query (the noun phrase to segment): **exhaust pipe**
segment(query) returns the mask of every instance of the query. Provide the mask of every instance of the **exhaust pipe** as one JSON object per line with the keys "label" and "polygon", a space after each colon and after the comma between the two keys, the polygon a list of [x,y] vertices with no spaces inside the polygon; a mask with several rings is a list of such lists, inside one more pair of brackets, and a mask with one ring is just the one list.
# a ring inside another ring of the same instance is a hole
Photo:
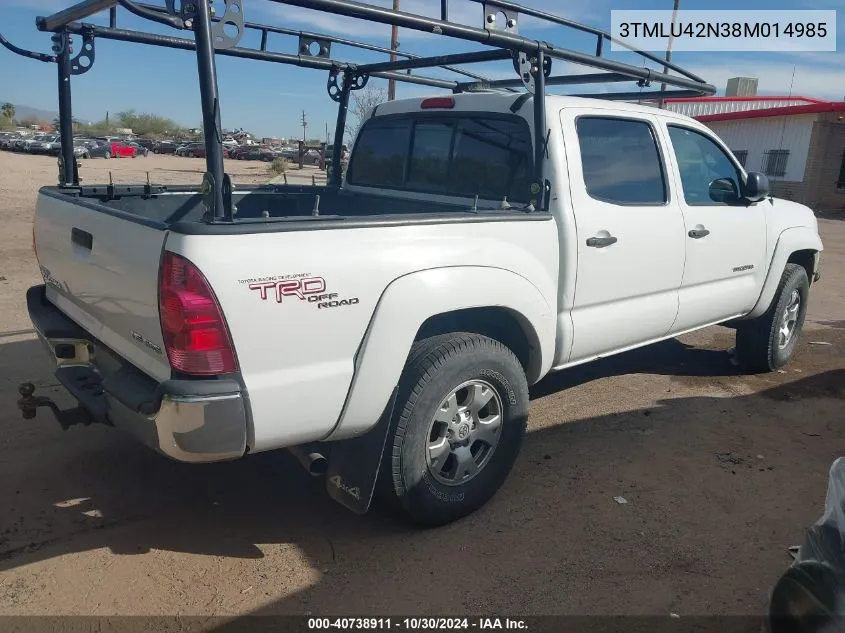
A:
{"label": "exhaust pipe", "polygon": [[287,448],[311,476],[318,477],[326,474],[327,468],[327,459],[321,454],[312,450],[313,445],[292,446]]}

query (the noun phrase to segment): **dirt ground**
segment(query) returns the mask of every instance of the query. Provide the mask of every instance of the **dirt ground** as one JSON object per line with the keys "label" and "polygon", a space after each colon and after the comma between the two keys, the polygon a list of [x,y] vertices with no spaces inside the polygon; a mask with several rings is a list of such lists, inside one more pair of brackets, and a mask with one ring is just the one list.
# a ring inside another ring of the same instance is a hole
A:
{"label": "dirt ground", "polygon": [[[625,614],[630,615],[763,614],[772,585],[790,561],[787,550],[822,513],[829,465],[845,451],[844,401],[845,397],[845,222],[836,218],[820,220],[825,247],[822,281],[813,289],[805,333],[797,358],[782,372],[752,377],[739,375],[725,351],[732,344],[733,332],[719,327],[552,376],[534,388],[528,440],[512,475],[498,495],[476,515],[441,529],[417,530],[377,512],[360,518],[333,503],[286,453],[263,454],[226,464],[188,465],[168,461],[105,427],[74,428],[64,433],[45,413],[30,421],[21,420],[15,406],[17,384],[31,379],[46,396],[63,397],[24,311],[24,290],[40,281],[31,248],[31,223],[37,186],[55,181],[55,158],[0,154],[0,425],[0,614],[242,615],[247,614]],[[198,181],[203,161],[153,156],[144,159],[85,162],[82,173],[85,182],[104,182],[111,168],[116,182],[144,179],[147,168],[156,182]],[[267,178],[262,164],[231,162],[236,183]]]}

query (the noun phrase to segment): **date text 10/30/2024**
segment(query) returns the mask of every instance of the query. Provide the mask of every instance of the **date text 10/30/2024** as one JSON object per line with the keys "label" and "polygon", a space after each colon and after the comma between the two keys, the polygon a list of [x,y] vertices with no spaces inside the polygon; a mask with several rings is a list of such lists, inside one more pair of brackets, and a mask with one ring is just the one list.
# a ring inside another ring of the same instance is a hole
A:
{"label": "date text 10/30/2024", "polygon": [[519,619],[491,617],[473,618],[438,618],[432,617],[388,618],[373,617],[369,618],[308,618],[308,629],[313,631],[322,630],[412,630],[435,631],[460,630],[527,630],[528,627],[524,620]]}

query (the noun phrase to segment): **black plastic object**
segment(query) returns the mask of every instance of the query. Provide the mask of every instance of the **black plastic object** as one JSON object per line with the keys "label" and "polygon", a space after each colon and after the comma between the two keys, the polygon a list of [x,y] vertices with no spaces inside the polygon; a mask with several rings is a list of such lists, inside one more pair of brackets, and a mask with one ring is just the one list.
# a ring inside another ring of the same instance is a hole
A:
{"label": "black plastic object", "polygon": [[815,525],[808,530],[793,565],[780,578],[773,590],[770,601],[768,626],[770,633],[837,633],[845,630],[845,458],[839,457],[833,464],[830,470],[824,514]]}

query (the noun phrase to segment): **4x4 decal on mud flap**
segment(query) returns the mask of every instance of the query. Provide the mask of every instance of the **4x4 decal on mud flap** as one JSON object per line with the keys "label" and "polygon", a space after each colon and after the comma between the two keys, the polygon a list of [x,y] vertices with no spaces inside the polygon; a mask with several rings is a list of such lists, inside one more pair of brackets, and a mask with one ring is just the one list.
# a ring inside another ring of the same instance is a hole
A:
{"label": "4x4 decal on mud flap", "polygon": [[332,484],[337,488],[343,491],[349,495],[353,498],[360,501],[361,497],[361,491],[359,487],[354,487],[346,485],[343,481],[340,475],[336,475],[330,478],[330,483]]}
{"label": "4x4 decal on mud flap", "polygon": [[358,304],[358,297],[338,299],[339,294],[326,292],[327,287],[324,278],[315,276],[304,277],[299,275],[292,275],[279,278],[273,277],[262,278],[258,280],[240,280],[240,283],[247,283],[250,291],[258,291],[261,300],[274,300],[278,303],[282,303],[285,297],[297,298],[301,301],[306,301],[311,304],[315,304],[318,309],[333,308]]}

